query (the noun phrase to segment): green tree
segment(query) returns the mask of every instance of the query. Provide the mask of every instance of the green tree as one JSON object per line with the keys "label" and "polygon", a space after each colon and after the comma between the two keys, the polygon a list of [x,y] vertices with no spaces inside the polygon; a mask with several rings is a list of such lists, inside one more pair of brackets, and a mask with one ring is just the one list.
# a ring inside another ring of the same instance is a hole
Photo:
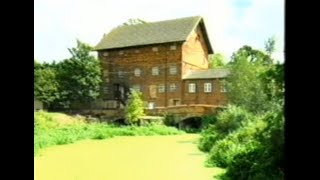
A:
{"label": "green tree", "polygon": [[34,61],[34,96],[39,100],[40,100],[48,105],[48,106],[55,101],[60,98],[59,88],[59,84],[56,77],[57,73],[53,66],[50,66],[50,64],[41,64],[36,61]]}
{"label": "green tree", "polygon": [[225,65],[225,58],[222,54],[218,53],[216,54],[215,54],[211,56],[209,56],[209,68],[213,68],[212,69],[220,67],[224,67]]}
{"label": "green tree", "polygon": [[245,108],[252,112],[262,112],[267,110],[268,104],[267,94],[265,90],[265,85],[262,79],[262,75],[267,72],[268,69],[270,69],[270,62],[272,62],[271,58],[263,52],[253,49],[248,46],[244,46],[237,51],[232,57],[230,64],[231,73],[227,80],[228,96],[231,103]]}
{"label": "green tree", "polygon": [[66,97],[64,101],[68,101],[69,104],[74,102],[89,103],[94,100],[99,96],[100,92],[100,86],[102,82],[101,71],[101,67],[99,62],[94,56],[90,54],[92,47],[78,40],[77,41],[77,47],[68,49],[72,56],[72,57],[61,62],[57,66],[59,73],[59,81],[62,87],[61,90]]}
{"label": "green tree", "polygon": [[274,36],[269,38],[268,38],[266,42],[265,43],[265,50],[268,54],[269,55],[271,56],[272,54],[275,50],[276,41]]}
{"label": "green tree", "polygon": [[125,115],[126,121],[130,124],[135,124],[139,122],[140,118],[141,117],[145,115],[144,112],[144,104],[141,97],[141,92],[140,92],[133,90],[132,90],[128,100],[127,106],[125,108]]}

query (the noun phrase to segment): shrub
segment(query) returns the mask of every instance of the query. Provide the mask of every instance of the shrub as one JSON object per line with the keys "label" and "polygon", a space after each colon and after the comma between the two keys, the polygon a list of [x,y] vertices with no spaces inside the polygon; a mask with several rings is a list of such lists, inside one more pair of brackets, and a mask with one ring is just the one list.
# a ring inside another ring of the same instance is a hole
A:
{"label": "shrub", "polygon": [[[233,157],[232,161],[228,162],[228,166],[226,174],[225,174],[219,178],[226,180],[236,179],[243,180],[247,179],[252,180],[258,179],[275,180],[280,180],[284,179],[283,171],[284,165],[284,126],[284,122],[283,111],[278,109],[278,110],[275,109],[266,114],[263,118],[259,123],[264,122],[265,124],[264,128],[260,128],[256,133],[252,134],[255,141],[260,144],[251,148],[246,146],[245,150],[237,152]],[[262,127],[260,124],[260,126],[255,123],[257,127]],[[238,138],[242,137],[240,132]],[[248,124],[248,126],[254,126],[249,124]],[[247,130],[246,132],[251,132]]]}
{"label": "shrub", "polygon": [[217,116],[215,115],[206,115],[202,117],[202,128],[207,128],[210,126],[208,125],[212,125],[216,123],[217,121]]}
{"label": "shrub", "polygon": [[201,138],[200,138],[198,147],[201,151],[208,152],[209,152],[215,142],[226,137],[226,136],[234,131],[240,127],[243,122],[248,121],[253,118],[252,114],[243,109],[239,107],[233,106],[228,106],[225,110],[220,112],[217,116],[217,120],[216,120],[215,124],[209,126],[201,132]]}
{"label": "shrub", "polygon": [[243,122],[241,127],[223,139],[216,142],[210,151],[208,160],[208,164],[212,164],[212,165],[225,168],[232,162],[235,156],[239,153],[253,149],[260,145],[260,142],[255,138],[257,134],[260,134],[266,127],[267,123],[260,118],[262,117],[257,117],[249,121]]}
{"label": "shrub", "polygon": [[164,114],[164,118],[163,123],[167,126],[171,126],[176,127],[178,126],[177,119],[176,121],[177,117],[173,114],[167,113]]}

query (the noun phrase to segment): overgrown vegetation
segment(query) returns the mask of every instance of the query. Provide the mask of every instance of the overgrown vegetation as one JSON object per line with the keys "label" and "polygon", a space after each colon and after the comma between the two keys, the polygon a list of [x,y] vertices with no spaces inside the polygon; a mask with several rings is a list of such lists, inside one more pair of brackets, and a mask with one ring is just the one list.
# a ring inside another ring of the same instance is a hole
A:
{"label": "overgrown vegetation", "polygon": [[79,140],[90,139],[103,139],[110,138],[114,136],[136,136],[147,135],[145,136],[154,135],[171,135],[182,134],[185,132],[180,131],[175,128],[162,125],[157,125],[153,124],[144,126],[132,126],[118,127],[110,125],[103,123],[90,123],[86,122],[84,118],[80,116],[74,117],[69,116],[59,113],[35,112],[35,129],[34,142],[35,154],[37,154],[40,149],[51,146],[56,145],[67,144],[72,143]]}
{"label": "overgrown vegetation", "polygon": [[205,152],[209,152],[212,147],[217,141],[222,139],[226,137],[226,136],[239,128],[243,121],[248,121],[251,117],[252,119],[252,114],[240,107],[230,105],[226,110],[222,111],[216,117],[212,117],[218,119],[216,120],[201,132],[201,137],[198,145],[199,149]]}
{"label": "overgrown vegetation", "polygon": [[34,87],[35,85],[34,91],[35,97],[47,105],[49,109],[68,109],[73,104],[81,103],[84,104],[88,104],[97,98],[100,92],[100,86],[102,82],[101,73],[101,69],[99,61],[91,54],[92,47],[78,40],[75,48],[68,49],[72,56],[71,58],[62,61],[58,63],[54,62],[41,64],[35,61],[34,64]]}
{"label": "overgrown vegetation", "polygon": [[202,131],[199,145],[199,149],[209,153],[206,165],[226,168],[226,173],[218,177],[223,180],[254,180],[258,179],[271,180],[280,180],[284,179],[283,167],[284,149],[284,120],[283,105],[284,91],[283,64],[274,64],[271,56],[275,42],[271,39],[267,41],[266,49],[267,53],[245,46],[239,49],[233,56],[231,62],[227,65],[231,70],[231,75],[227,80],[228,96],[232,105],[222,111],[216,116],[217,120],[208,126]]}

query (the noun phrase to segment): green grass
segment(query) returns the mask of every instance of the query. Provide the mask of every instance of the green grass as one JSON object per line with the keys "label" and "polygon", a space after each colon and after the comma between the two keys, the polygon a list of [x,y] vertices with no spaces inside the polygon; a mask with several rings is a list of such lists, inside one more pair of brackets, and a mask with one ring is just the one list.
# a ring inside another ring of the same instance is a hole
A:
{"label": "green grass", "polygon": [[206,155],[197,149],[196,143],[200,135],[190,134],[183,135],[157,136],[115,137],[110,139],[102,140],[87,140],[81,141],[71,144],[60,146],[55,146],[47,148],[43,151],[43,156],[39,156],[35,157],[35,180],[68,180],[72,179],[81,180],[176,180],[214,180],[213,176],[223,173],[225,170],[218,168],[206,168],[204,165]]}

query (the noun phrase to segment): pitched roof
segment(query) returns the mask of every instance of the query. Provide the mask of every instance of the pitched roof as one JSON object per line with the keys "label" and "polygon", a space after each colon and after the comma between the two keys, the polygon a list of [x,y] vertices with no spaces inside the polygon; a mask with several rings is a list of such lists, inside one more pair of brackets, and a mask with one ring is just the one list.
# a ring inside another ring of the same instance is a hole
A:
{"label": "pitched roof", "polygon": [[102,40],[96,45],[94,49],[96,50],[111,49],[129,47],[134,46],[155,44],[173,42],[180,42],[185,41],[191,32],[198,26],[199,24],[204,34],[204,38],[208,47],[209,53],[213,53],[208,37],[204,23],[203,18],[199,16],[195,16],[193,17],[189,17],[177,19],[155,22],[134,25],[122,26],[116,28],[102,38]]}
{"label": "pitched roof", "polygon": [[187,73],[183,78],[184,80],[191,79],[210,79],[219,78],[223,78],[227,77],[230,73],[230,70],[228,69],[208,69],[206,70],[192,70]]}

